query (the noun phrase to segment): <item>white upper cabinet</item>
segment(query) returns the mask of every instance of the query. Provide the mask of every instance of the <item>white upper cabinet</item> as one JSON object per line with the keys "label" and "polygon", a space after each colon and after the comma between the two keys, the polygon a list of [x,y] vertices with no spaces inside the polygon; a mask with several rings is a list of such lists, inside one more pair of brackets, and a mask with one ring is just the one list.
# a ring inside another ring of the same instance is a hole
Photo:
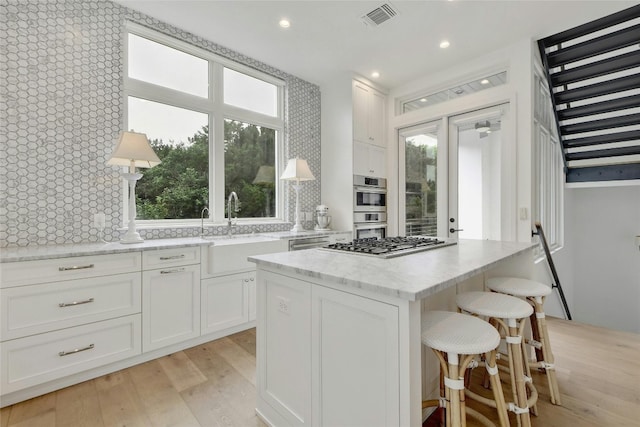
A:
{"label": "white upper cabinet", "polygon": [[376,145],[382,147],[386,147],[384,136],[385,110],[386,99],[385,95],[370,87],[358,81],[353,81],[353,137],[354,141],[362,142]]}
{"label": "white upper cabinet", "polygon": [[354,174],[359,175],[386,178],[386,149],[373,145],[355,141],[353,145],[354,153]]}

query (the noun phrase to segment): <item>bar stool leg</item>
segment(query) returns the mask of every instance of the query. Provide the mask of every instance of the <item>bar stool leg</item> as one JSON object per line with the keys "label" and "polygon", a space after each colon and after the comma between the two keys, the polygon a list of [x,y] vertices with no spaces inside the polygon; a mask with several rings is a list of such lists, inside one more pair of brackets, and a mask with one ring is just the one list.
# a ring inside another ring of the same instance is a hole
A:
{"label": "bar stool leg", "polygon": [[496,358],[496,350],[485,354],[486,369],[489,375],[489,379],[493,393],[500,424],[501,427],[509,427],[510,425],[502,387],[500,382],[499,371]]}
{"label": "bar stool leg", "polygon": [[[510,375],[512,380],[514,400],[515,404],[512,409],[516,414],[518,426],[523,427],[531,427],[524,374],[522,347],[522,338],[515,319],[508,319],[508,335],[506,339],[509,355]],[[517,376],[516,373],[522,373]]]}
{"label": "bar stool leg", "polygon": [[555,369],[554,358],[550,344],[543,305],[544,301],[544,297],[534,297],[529,299],[532,303],[536,320],[536,328],[532,329],[535,340],[541,343],[542,347],[540,350],[542,357],[542,363],[539,365],[545,370],[549,386],[551,404],[561,405],[561,401]]}

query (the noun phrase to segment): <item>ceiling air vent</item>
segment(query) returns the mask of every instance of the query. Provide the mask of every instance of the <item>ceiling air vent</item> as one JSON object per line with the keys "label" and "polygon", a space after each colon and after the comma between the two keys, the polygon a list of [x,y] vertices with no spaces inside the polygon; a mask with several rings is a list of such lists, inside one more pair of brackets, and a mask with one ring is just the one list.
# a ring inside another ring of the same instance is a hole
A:
{"label": "ceiling air vent", "polygon": [[385,3],[361,17],[365,23],[370,26],[377,26],[389,20],[394,17],[398,14],[397,10],[389,3]]}

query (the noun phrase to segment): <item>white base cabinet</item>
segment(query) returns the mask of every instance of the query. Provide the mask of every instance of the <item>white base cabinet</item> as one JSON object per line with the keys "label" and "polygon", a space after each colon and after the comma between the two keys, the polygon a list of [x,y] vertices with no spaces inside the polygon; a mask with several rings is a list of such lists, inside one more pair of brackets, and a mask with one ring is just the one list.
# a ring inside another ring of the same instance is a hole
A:
{"label": "white base cabinet", "polygon": [[128,358],[141,353],[140,338],[140,315],[137,314],[60,330],[45,334],[41,334],[4,342],[1,345],[1,365],[2,372],[0,388],[4,394],[49,381],[89,369]]}
{"label": "white base cabinet", "polygon": [[[247,272],[206,279],[202,280],[201,297],[201,309],[202,315],[201,332],[205,334],[220,331],[255,319],[255,297],[252,297],[253,308],[250,303],[250,292],[255,293],[255,272]],[[249,318],[252,311],[253,319]]]}
{"label": "white base cabinet", "polygon": [[261,308],[257,331],[257,363],[258,413],[274,426],[401,426],[400,408],[399,311],[397,306],[337,290],[314,283],[266,271],[258,270],[258,304]]}
{"label": "white base cabinet", "polygon": [[191,266],[171,267],[143,272],[142,289],[143,350],[145,352],[200,336],[200,264]]}

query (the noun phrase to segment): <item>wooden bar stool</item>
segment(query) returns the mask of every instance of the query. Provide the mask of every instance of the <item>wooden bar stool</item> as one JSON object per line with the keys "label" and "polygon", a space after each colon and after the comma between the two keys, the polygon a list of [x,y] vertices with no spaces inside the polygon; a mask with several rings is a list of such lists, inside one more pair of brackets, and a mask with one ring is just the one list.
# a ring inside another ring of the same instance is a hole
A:
{"label": "wooden bar stool", "polygon": [[[488,418],[471,408],[465,407],[465,398],[464,373],[476,355],[484,355],[486,362],[486,368],[489,374],[499,419],[500,427],[509,427],[509,422],[496,362],[496,350],[500,342],[500,334],[487,323],[474,317],[458,313],[445,311],[430,311],[423,314],[422,323],[422,343],[432,349],[440,362],[441,370],[441,379],[444,378],[441,392],[444,396],[444,404],[447,427],[466,427],[466,414],[470,415],[487,427],[496,427]],[[423,401],[422,407],[443,406],[441,400]]]}
{"label": "wooden bar stool", "polygon": [[539,282],[521,278],[509,277],[497,277],[486,280],[486,286],[492,291],[524,298],[534,307],[534,313],[531,317],[532,339],[525,342],[535,348],[536,361],[528,363],[532,366],[545,371],[547,378],[549,387],[551,404],[561,405],[561,400],[556,376],[554,358],[551,348],[549,337],[547,329],[543,305],[545,299],[552,291],[551,287]]}
{"label": "wooden bar stool", "polygon": [[[527,318],[533,313],[532,307],[524,301],[518,298],[497,293],[485,292],[466,292],[456,296],[456,303],[461,311],[484,317],[502,333],[506,340],[509,363],[509,372],[513,397],[513,401],[508,403],[508,409],[516,414],[518,426],[527,427],[531,426],[529,414],[529,407],[535,407],[537,399],[537,392],[532,383],[530,374],[527,369],[522,350],[522,335]],[[483,398],[468,390],[466,394],[479,400]]]}

